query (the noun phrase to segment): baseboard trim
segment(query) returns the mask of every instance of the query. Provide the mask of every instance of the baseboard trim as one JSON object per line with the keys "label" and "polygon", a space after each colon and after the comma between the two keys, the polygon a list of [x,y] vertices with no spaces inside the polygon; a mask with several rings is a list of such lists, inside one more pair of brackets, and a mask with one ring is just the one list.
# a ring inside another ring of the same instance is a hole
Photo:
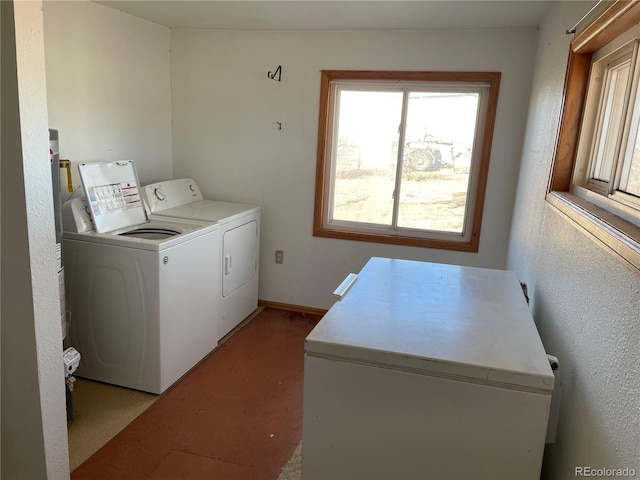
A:
{"label": "baseboard trim", "polygon": [[326,314],[327,310],[323,309],[290,304],[283,303],[264,300],[258,300],[258,305],[267,308],[271,308],[301,313],[320,315]]}

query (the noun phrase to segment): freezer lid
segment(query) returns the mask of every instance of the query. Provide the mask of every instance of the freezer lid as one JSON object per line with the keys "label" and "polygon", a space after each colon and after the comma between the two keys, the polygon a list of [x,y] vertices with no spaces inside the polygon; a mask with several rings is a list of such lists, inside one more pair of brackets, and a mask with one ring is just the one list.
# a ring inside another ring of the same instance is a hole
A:
{"label": "freezer lid", "polygon": [[519,283],[514,272],[392,259],[372,258],[358,275],[358,279],[347,294],[330,309],[306,339],[305,350],[307,355],[367,364],[375,366],[503,387],[549,393],[553,387],[554,377]]}
{"label": "freezer lid", "polygon": [[92,215],[96,231],[101,233],[117,231],[146,223],[148,219],[141,197],[140,186],[133,161],[99,162],[83,163],[79,165],[79,172]]}

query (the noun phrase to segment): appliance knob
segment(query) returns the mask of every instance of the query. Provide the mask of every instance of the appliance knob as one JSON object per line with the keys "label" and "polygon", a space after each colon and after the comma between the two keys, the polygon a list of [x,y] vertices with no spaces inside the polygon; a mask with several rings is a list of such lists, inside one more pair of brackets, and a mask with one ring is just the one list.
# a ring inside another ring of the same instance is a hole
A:
{"label": "appliance knob", "polygon": [[154,189],[154,194],[156,198],[160,201],[164,201],[166,197],[165,193],[163,191],[160,187],[158,187]]}
{"label": "appliance knob", "polygon": [[164,256],[163,259],[163,264],[166,264],[164,265],[168,264],[169,258],[168,260],[168,256]]}
{"label": "appliance knob", "polygon": [[195,189],[193,184],[189,184],[189,189],[193,192],[195,192]]}

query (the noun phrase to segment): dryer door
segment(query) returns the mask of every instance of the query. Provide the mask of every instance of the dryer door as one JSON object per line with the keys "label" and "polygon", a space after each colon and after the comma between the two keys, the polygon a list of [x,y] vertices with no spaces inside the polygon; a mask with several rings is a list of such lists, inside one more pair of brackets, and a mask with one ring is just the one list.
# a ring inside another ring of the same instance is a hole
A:
{"label": "dryer door", "polygon": [[224,233],[223,240],[223,297],[230,295],[239,288],[251,280],[257,271],[258,235],[257,226],[257,222],[254,220],[232,229]]}

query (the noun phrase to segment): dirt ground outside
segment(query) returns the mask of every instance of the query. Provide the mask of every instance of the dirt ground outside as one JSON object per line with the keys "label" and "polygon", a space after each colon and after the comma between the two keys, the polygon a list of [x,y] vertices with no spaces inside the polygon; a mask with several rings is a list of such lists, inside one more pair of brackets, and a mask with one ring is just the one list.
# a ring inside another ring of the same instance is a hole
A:
{"label": "dirt ground outside", "polygon": [[[462,173],[449,167],[429,171],[414,171],[403,175],[398,225],[400,227],[413,228],[462,233],[469,178],[468,172]],[[392,219],[394,180],[395,171],[390,170],[382,170],[343,169],[338,171],[335,186],[334,219],[390,225]]]}

